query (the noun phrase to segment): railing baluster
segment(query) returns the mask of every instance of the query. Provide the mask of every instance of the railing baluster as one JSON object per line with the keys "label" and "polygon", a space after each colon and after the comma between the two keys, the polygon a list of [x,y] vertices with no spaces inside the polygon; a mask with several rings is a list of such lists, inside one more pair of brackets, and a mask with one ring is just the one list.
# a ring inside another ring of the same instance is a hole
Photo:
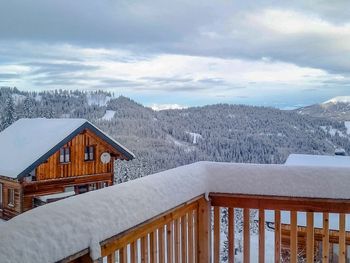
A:
{"label": "railing baluster", "polygon": [[107,263],[115,263],[115,252],[113,252],[113,253],[107,256]]}
{"label": "railing baluster", "polygon": [[177,219],[175,220],[174,229],[174,234],[175,250],[174,255],[175,253],[175,263],[179,263],[180,259],[180,223],[179,219]]}
{"label": "railing baluster", "polygon": [[187,263],[187,216],[185,215],[181,217],[181,262],[183,263]]}
{"label": "railing baluster", "polygon": [[201,263],[204,262],[211,262],[210,260],[211,236],[211,221],[210,206],[211,208],[210,202],[204,199],[198,201],[197,225],[198,230],[197,231],[198,250],[197,251],[198,255],[197,256],[197,261]]}
{"label": "railing baluster", "polygon": [[157,238],[156,231],[150,233],[150,262],[153,263],[157,263]]}
{"label": "railing baluster", "polygon": [[290,214],[290,223],[291,221],[290,230],[290,262],[293,263],[297,263],[298,246],[297,245],[298,241],[297,222],[297,211],[291,211]]}
{"label": "railing baluster", "polygon": [[173,261],[173,237],[174,239],[173,232],[173,221],[169,223],[168,223],[166,228],[167,230],[167,236],[166,234],[167,242],[167,263],[172,263]]}
{"label": "railing baluster", "polygon": [[322,262],[324,263],[328,263],[329,261],[329,213],[323,213],[323,226],[322,245]]}
{"label": "railing baluster", "polygon": [[215,206],[214,209],[214,256],[213,254],[214,259],[214,263],[219,263],[220,261],[220,207]]}
{"label": "railing baluster", "polygon": [[193,211],[190,211],[188,214],[188,262],[190,263],[194,263],[194,259],[193,241]]}
{"label": "railing baluster", "polygon": [[279,210],[275,210],[275,248],[275,262],[278,263],[281,261],[281,211]]}
{"label": "railing baluster", "polygon": [[234,221],[234,208],[230,208],[232,207],[228,208],[228,247],[229,245],[228,252],[228,259],[229,263],[234,263],[234,237],[234,228],[235,230]]}
{"label": "railing baluster", "polygon": [[342,213],[340,214],[339,215],[339,263],[345,263],[346,261],[346,242],[345,223],[345,215],[346,214]]}
{"label": "railing baluster", "polygon": [[250,209],[248,208],[244,208],[243,211],[243,232],[244,236],[243,255],[243,259],[244,263],[250,263]]}
{"label": "railing baluster", "polygon": [[164,226],[158,229],[158,239],[159,255],[159,263],[164,263],[165,261],[165,254],[164,237]]}
{"label": "railing baluster", "polygon": [[198,239],[197,241],[198,237],[198,226],[197,222],[198,218],[197,220],[198,214],[198,209],[197,209],[195,210],[194,211],[194,215],[193,213],[194,219],[193,217],[194,231],[194,262],[197,263],[198,263]]}
{"label": "railing baluster", "polygon": [[141,238],[141,263],[147,263],[148,261],[148,238],[149,237],[145,236]]}
{"label": "railing baluster", "polygon": [[307,212],[307,239],[306,243],[307,243],[306,249],[307,255],[307,263],[313,263],[314,261],[314,216],[313,212]]}
{"label": "railing baluster", "polygon": [[119,250],[119,263],[127,263],[127,249],[128,248],[124,247],[120,249]]}
{"label": "railing baluster", "polygon": [[138,257],[137,241],[137,240],[133,242],[130,245],[130,255],[131,263],[136,263],[138,262],[138,258],[137,255]]}
{"label": "railing baluster", "polygon": [[264,209],[260,209],[259,212],[259,252],[258,256],[259,260],[259,263],[264,263],[265,261],[265,211]]}

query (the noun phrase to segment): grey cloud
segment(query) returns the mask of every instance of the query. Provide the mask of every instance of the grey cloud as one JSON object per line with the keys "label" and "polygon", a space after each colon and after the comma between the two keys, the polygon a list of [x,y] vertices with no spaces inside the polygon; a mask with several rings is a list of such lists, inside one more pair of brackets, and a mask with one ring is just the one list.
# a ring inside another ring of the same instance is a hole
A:
{"label": "grey cloud", "polygon": [[[55,1],[37,0],[23,1],[19,0],[3,1],[0,10],[0,33],[3,41],[11,42],[26,41],[35,43],[72,43],[79,46],[114,48],[121,48],[143,54],[162,53],[169,53],[257,60],[269,56],[272,60],[289,62],[302,66],[324,69],[332,73],[350,74],[350,51],[346,47],[342,50],[333,46],[335,39],[328,35],[316,34],[287,35],[269,31],[247,20],[245,16],[255,12],[259,13],[265,8],[275,8],[285,10],[294,10],[312,16],[318,16],[337,25],[342,25],[349,22],[350,6],[348,0],[337,0],[333,1],[321,0],[311,1],[307,0],[285,1],[268,0],[246,1],[209,1],[189,1],[185,0],[173,1],[151,0],[138,1],[122,0],[115,1],[109,0],[78,0],[74,1],[66,0]],[[16,56],[20,59],[24,57],[30,59],[24,50],[17,51],[10,48],[11,58],[0,46],[0,58],[10,59]],[[64,54],[48,54],[37,49],[35,52],[36,56],[58,57]],[[167,80],[152,80],[156,82],[173,83],[177,80]],[[132,61],[139,58],[124,58],[120,61]],[[119,60],[118,56],[110,56],[110,60]],[[76,55],[77,60],[81,59]]]}
{"label": "grey cloud", "polygon": [[15,79],[20,77],[20,76],[19,74],[11,73],[0,73],[0,79]]}

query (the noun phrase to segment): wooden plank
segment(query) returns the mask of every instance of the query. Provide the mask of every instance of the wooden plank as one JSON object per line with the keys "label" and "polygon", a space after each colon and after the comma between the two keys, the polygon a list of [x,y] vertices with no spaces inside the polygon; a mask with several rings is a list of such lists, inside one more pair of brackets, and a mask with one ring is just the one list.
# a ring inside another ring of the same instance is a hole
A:
{"label": "wooden plank", "polygon": [[234,217],[234,208],[228,208],[228,246],[228,259],[229,263],[234,263],[234,245],[235,247],[234,241],[235,235],[234,230],[235,232]]}
{"label": "wooden plank", "polygon": [[158,216],[154,219],[149,220],[144,223],[134,227],[133,228],[115,236],[102,242],[101,249],[102,256],[105,256],[118,249],[126,244],[130,243],[134,240],[154,231],[159,228],[163,226],[182,215],[194,209],[198,206],[197,199],[188,204],[181,205],[180,207],[170,210],[170,211]]}
{"label": "wooden plank", "polygon": [[174,240],[175,244],[174,253],[174,257],[175,263],[179,263],[180,261],[180,220],[178,219],[177,218],[174,222]]}
{"label": "wooden plank", "polygon": [[126,247],[122,247],[124,248],[119,249],[119,263],[125,263],[129,262],[127,260],[127,251]]}
{"label": "wooden plank", "polygon": [[307,241],[306,247],[307,263],[313,263],[314,261],[314,216],[313,212],[307,212],[307,238],[306,243]]}
{"label": "wooden plank", "polygon": [[258,255],[259,259],[259,263],[264,263],[265,261],[265,210],[261,209],[259,211],[259,253]]}
{"label": "wooden plank", "polygon": [[165,248],[164,241],[165,243],[164,234],[164,226],[158,229],[158,241],[159,257],[159,263],[164,263],[165,261]]}
{"label": "wooden plank", "polygon": [[275,218],[274,222],[275,228],[275,254],[274,252],[275,263],[277,263],[281,262],[281,211],[279,210],[275,210]]}
{"label": "wooden plank", "polygon": [[145,236],[141,238],[141,263],[147,263],[148,261],[148,236]]}
{"label": "wooden plank", "polygon": [[173,239],[174,239],[173,232],[173,223],[175,222],[171,221],[173,222],[168,223],[166,228],[167,232],[167,237],[166,235],[167,241],[167,263],[173,262],[173,244],[174,246]]}
{"label": "wooden plank", "polygon": [[198,248],[198,239],[197,241],[198,235],[198,224],[197,226],[198,218],[197,220],[198,209],[197,209],[195,210],[194,211],[194,219],[193,217],[194,225],[194,258],[195,258],[194,262],[197,263],[198,263],[198,252],[197,254]]}
{"label": "wooden plank", "polygon": [[181,217],[181,262],[183,263],[187,263],[187,216],[185,215]]}
{"label": "wooden plank", "polygon": [[115,253],[113,253],[108,256],[107,257],[107,263],[115,263],[116,261],[115,257]]}
{"label": "wooden plank", "polygon": [[152,232],[148,235],[150,235],[150,263],[156,263],[158,262],[157,251],[157,239],[156,232]]}
{"label": "wooden plank", "polygon": [[197,235],[198,248],[197,253],[198,253],[197,258],[198,262],[202,263],[206,262],[210,262],[210,258],[211,238],[211,225],[210,206],[211,208],[210,202],[204,199],[200,199],[198,202],[199,206],[198,205],[197,220],[197,228],[198,226]]}
{"label": "wooden plank", "polygon": [[290,214],[291,229],[290,234],[290,262],[293,263],[297,263],[298,258],[297,257],[298,253],[297,248],[298,250],[297,242],[298,244],[297,233],[298,235],[297,228],[297,211],[291,211]]}
{"label": "wooden plank", "polygon": [[137,246],[137,241],[135,241],[131,243],[130,246],[130,255],[131,263],[137,263],[138,261],[138,256],[137,258],[138,253]]}
{"label": "wooden plank", "polygon": [[345,227],[345,215],[346,214],[342,213],[340,214],[339,215],[339,263],[345,263],[346,261],[346,249],[345,232],[346,232]]}
{"label": "wooden plank", "polygon": [[213,239],[214,245],[214,253],[213,255],[214,263],[219,263],[220,261],[220,207],[214,207],[214,235]]}
{"label": "wooden plank", "polygon": [[324,263],[328,263],[329,261],[329,213],[323,213],[323,226],[322,245],[322,262]]}
{"label": "wooden plank", "polygon": [[188,262],[190,263],[194,263],[194,243],[193,236],[194,238],[193,219],[193,211],[190,211],[188,214]]}
{"label": "wooden plank", "polygon": [[211,203],[213,206],[228,207],[235,207],[255,209],[276,210],[302,211],[307,212],[313,211],[314,212],[347,213],[350,213],[350,200],[334,199],[327,199],[305,198],[298,198],[290,197],[247,195],[226,194],[210,193]]}
{"label": "wooden plank", "polygon": [[250,263],[250,209],[248,208],[244,208],[243,211],[243,233],[244,237],[243,244],[243,262],[246,263]]}

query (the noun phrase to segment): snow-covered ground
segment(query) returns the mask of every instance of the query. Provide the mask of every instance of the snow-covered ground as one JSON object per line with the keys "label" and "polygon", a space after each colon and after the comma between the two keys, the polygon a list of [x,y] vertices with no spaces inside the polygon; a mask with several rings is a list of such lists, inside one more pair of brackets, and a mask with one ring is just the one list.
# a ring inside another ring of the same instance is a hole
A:
{"label": "snow-covered ground", "polygon": [[111,97],[104,94],[88,94],[87,97],[87,101],[90,106],[93,105],[97,105],[102,107],[103,106],[107,106],[107,104],[111,99]]}
{"label": "snow-covered ground", "polygon": [[339,103],[350,103],[350,96],[339,96],[335,97],[329,100],[324,102],[323,104],[332,103],[334,104]]}
{"label": "snow-covered ground", "polygon": [[333,126],[320,126],[321,129],[328,133],[332,136],[334,136],[338,133],[339,136],[342,137],[347,137],[343,132],[337,129],[332,127]]}
{"label": "snow-covered ground", "polygon": [[344,124],[347,130],[347,134],[350,135],[350,121],[345,121]]}
{"label": "snow-covered ground", "polygon": [[112,120],[116,112],[117,111],[111,110],[106,110],[105,114],[102,118],[102,120],[108,121]]}
{"label": "snow-covered ground", "polygon": [[149,107],[153,109],[154,111],[158,111],[172,109],[184,109],[188,108],[187,106],[176,104],[151,104]]}
{"label": "snow-covered ground", "polygon": [[190,135],[192,139],[192,143],[195,144],[197,144],[199,139],[202,139],[203,138],[201,134],[196,133],[192,132],[187,132],[185,133]]}

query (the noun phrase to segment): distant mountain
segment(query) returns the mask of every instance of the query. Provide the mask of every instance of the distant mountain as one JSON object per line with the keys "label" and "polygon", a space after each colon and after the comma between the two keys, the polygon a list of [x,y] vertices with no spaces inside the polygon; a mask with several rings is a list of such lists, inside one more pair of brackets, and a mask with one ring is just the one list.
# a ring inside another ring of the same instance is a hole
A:
{"label": "distant mountain", "polygon": [[316,117],[322,117],[329,118],[342,121],[350,121],[350,96],[339,96],[341,97],[336,97],[329,100],[323,103],[309,106],[295,110],[299,113],[304,115],[308,115]]}
{"label": "distant mountain", "polygon": [[42,117],[86,118],[108,133],[135,153],[137,158],[130,162],[118,162],[115,168],[121,182],[130,177],[137,177],[201,160],[234,162],[269,163],[283,163],[290,153],[327,154],[333,155],[336,148],[343,148],[348,155],[350,151],[350,136],[346,127],[343,122],[336,119],[310,116],[302,111],[284,111],[272,108],[222,104],[191,108],[155,111],[125,97],[114,97],[112,93],[102,92],[63,91],[31,92],[23,92],[16,89],[2,88],[0,92],[0,109],[1,127],[4,128],[16,119],[25,117],[29,118]]}

